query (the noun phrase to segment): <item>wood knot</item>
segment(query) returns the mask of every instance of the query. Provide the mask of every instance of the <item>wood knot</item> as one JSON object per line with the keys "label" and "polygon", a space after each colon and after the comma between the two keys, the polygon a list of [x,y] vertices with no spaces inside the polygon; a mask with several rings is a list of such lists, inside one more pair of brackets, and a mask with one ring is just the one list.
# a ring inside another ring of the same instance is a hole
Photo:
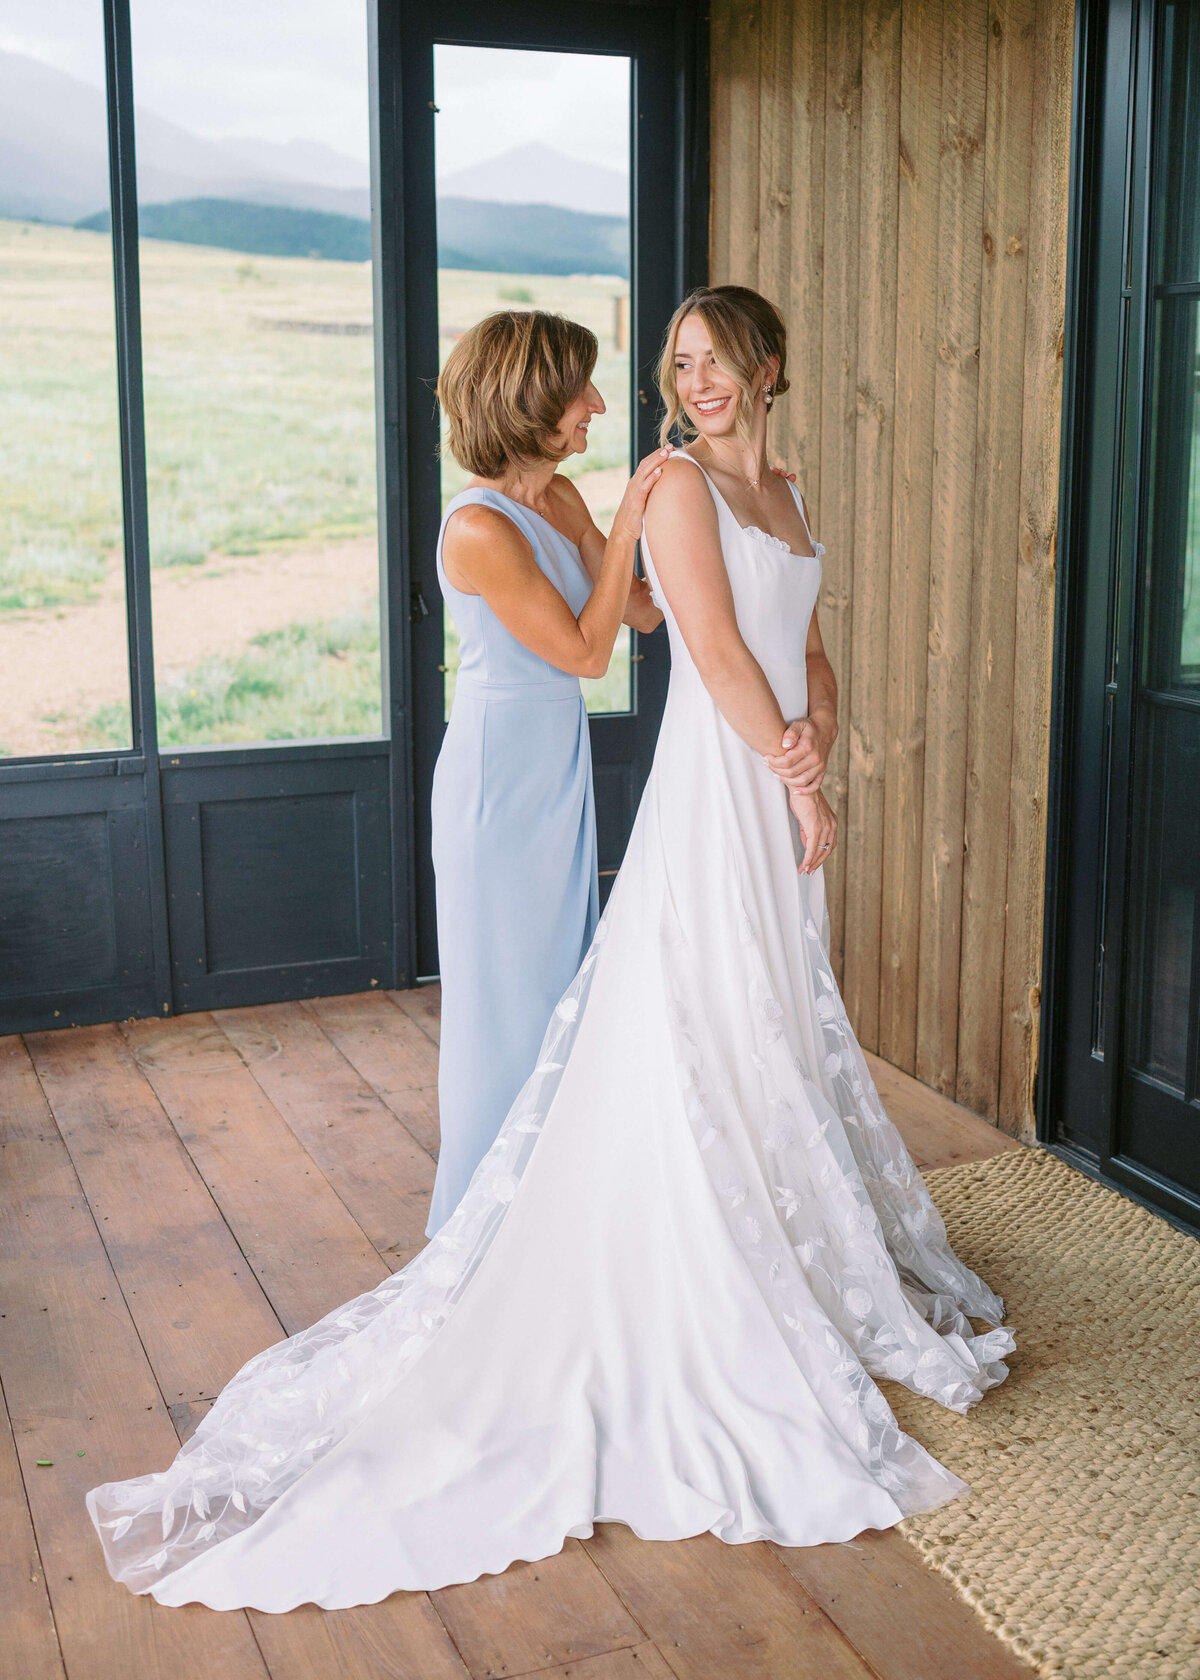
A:
{"label": "wood knot", "polygon": [[1024,249],[1022,239],[1016,235],[1011,235],[1007,241],[1006,246],[1006,251],[1008,255],[1013,256],[1020,254]]}
{"label": "wood knot", "polygon": [[978,135],[966,129],[960,124],[951,120],[947,122],[943,146],[943,151],[949,151],[964,159],[975,155],[980,147],[980,139]]}
{"label": "wood knot", "polygon": [[994,256],[995,247],[995,243],[992,235],[989,231],[985,231],[983,237],[983,247],[986,255],[989,259]]}
{"label": "wood knot", "polygon": [[855,772],[869,780],[875,776],[876,768],[875,754],[859,728],[852,726],[850,733],[850,759]]}

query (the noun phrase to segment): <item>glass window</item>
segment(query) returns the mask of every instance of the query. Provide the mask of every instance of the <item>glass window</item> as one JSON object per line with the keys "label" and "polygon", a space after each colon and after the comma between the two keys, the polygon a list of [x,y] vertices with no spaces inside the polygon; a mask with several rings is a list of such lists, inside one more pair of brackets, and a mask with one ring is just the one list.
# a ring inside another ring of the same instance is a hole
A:
{"label": "glass window", "polygon": [[0,173],[0,678],[0,755],[34,756],[131,745],[112,253],[108,224],[109,180],[102,9],[96,0],[16,0],[6,8],[0,67],[0,127],[5,165]]}
{"label": "glass window", "polygon": [[1155,222],[1148,453],[1148,521],[1136,575],[1142,640],[1132,773],[1130,973],[1133,978],[1126,1015],[1133,1067],[1141,1077],[1184,1096],[1194,1089],[1195,1046],[1192,1037],[1200,996],[1197,835],[1200,824],[1200,717],[1195,706],[1200,674],[1200,216],[1197,161],[1200,144],[1200,14],[1194,6],[1169,3],[1162,8],[1162,50],[1157,147],[1154,172]]}
{"label": "glass window", "polygon": [[[601,529],[607,531],[630,470],[630,66],[627,58],[438,45],[435,54],[440,349],[443,358],[459,335],[483,316],[504,308],[540,308],[570,316],[595,332],[601,344],[595,379],[607,411],[590,424],[587,454],[571,458],[562,468],[577,484]],[[627,712],[631,705],[629,630],[622,627],[607,675],[582,683],[590,712]],[[445,652],[447,717],[458,663],[456,630],[447,614]],[[443,508],[470,477],[446,454],[442,466]]]}
{"label": "glass window", "polygon": [[159,733],[164,746],[380,733],[381,710],[367,38],[362,0],[297,0],[285,17],[271,0],[215,0],[201,7],[179,0],[132,0],[150,546]]}
{"label": "glass window", "polygon": [[1162,8],[1158,131],[1155,164],[1156,210],[1153,338],[1154,398],[1151,453],[1152,493],[1148,550],[1150,609],[1144,621],[1150,684],[1160,689],[1200,684],[1200,322],[1200,202],[1196,189],[1196,157],[1200,139],[1200,13],[1194,5],[1169,3]]}

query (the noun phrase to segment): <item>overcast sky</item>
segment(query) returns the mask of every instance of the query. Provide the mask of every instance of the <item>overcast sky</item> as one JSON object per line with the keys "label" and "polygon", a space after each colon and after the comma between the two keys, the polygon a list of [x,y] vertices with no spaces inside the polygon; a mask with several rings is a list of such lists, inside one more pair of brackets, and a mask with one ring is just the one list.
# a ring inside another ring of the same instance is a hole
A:
{"label": "overcast sky", "polygon": [[[261,0],[132,0],[136,101],[205,137],[250,136],[276,141],[311,139],[363,160],[367,157],[366,36],[364,0]],[[444,47],[437,49],[438,171],[447,174],[536,139],[568,155],[621,170],[628,169],[628,60],[577,55]],[[35,57],[95,85],[103,84],[101,0],[2,0],[0,48]]]}
{"label": "overcast sky", "polygon": [[437,172],[448,173],[528,142],[538,140],[565,154],[627,173],[629,124],[629,61],[623,58],[442,46],[435,48],[435,88],[440,113],[437,120]]}

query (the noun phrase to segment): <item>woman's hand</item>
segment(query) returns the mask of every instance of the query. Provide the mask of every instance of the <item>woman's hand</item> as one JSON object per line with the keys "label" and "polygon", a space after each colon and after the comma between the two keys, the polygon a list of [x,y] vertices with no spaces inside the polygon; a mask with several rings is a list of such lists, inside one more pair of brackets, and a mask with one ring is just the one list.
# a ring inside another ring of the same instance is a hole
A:
{"label": "woman's hand", "polygon": [[819,790],[825,777],[833,737],[812,717],[795,720],[788,724],[783,737],[781,750],[778,754],[764,755],[764,762],[792,791],[804,794],[814,794]]}
{"label": "woman's hand", "polygon": [[829,860],[837,838],[837,817],[821,792],[806,795],[794,790],[789,793],[789,803],[799,825],[806,853],[798,866],[799,873],[811,874]]}
{"label": "woman's hand", "polygon": [[635,543],[640,539],[646,503],[650,492],[661,475],[662,467],[672,451],[664,447],[647,456],[638,466],[626,487],[611,528],[609,540],[624,539]]}
{"label": "woman's hand", "polygon": [[663,614],[653,600],[650,585],[645,579],[634,575],[631,580],[623,623],[642,633],[651,633],[663,622]]}

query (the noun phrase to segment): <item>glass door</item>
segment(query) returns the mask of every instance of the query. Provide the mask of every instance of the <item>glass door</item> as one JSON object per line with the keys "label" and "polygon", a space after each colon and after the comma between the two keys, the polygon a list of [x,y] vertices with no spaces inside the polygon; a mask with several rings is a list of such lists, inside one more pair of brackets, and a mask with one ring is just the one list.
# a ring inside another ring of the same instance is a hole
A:
{"label": "glass door", "polygon": [[1144,0],[1107,10],[1105,29],[1083,31],[1077,104],[1063,472],[1064,476],[1045,985],[1040,1081],[1042,1137],[1103,1176],[1200,1226],[1200,77],[1200,10],[1193,0]]}
{"label": "glass door", "polygon": [[[428,824],[430,785],[453,677],[454,643],[441,612],[433,558],[443,495],[433,394],[442,346],[493,303],[537,301],[578,314],[598,331],[608,415],[576,471],[601,524],[610,514],[632,459],[650,448],[655,415],[651,364],[680,291],[704,274],[706,166],[697,98],[705,49],[699,16],[666,0],[629,7],[585,1],[567,13],[543,0],[403,6],[333,0],[285,14],[269,0],[197,8],[176,0],[47,0],[15,7],[0,52],[0,126],[9,158],[0,197],[0,1032],[408,984],[438,967]],[[651,754],[666,681],[666,638],[624,639],[607,677],[590,691],[602,869],[616,871]]]}
{"label": "glass door", "polygon": [[0,390],[0,759],[60,756],[132,744],[121,496],[121,460],[103,19],[100,7],[50,4],[26,32],[17,27],[0,56],[0,96],[7,150],[0,196],[0,318],[4,319]]}
{"label": "glass door", "polygon": [[105,15],[99,0],[49,0],[6,9],[0,65],[0,130],[4,152],[0,197],[0,1032],[159,1011],[166,919],[155,911],[150,852],[155,824],[147,800],[136,652],[129,633],[136,617],[124,523],[128,433],[122,346],[125,316],[118,278],[122,253],[112,233],[112,185]]}
{"label": "glass door", "polygon": [[[485,315],[501,309],[541,309],[567,316],[592,329],[601,344],[594,379],[607,409],[591,423],[587,454],[573,458],[561,469],[576,482],[598,525],[606,533],[631,469],[630,260],[630,63],[628,57],[438,44],[434,48],[435,164],[437,193],[439,358],[443,359],[458,337]],[[630,631],[622,626],[607,675],[582,683],[588,708],[594,714],[629,713],[632,706]],[[446,718],[450,716],[458,658],[457,632],[447,614],[445,654]],[[442,510],[470,477],[443,451],[441,470]]]}
{"label": "glass door", "polygon": [[1129,970],[1118,1152],[1200,1194],[1200,403],[1200,34],[1200,10],[1192,3],[1168,0],[1159,17],[1159,59],[1152,182],[1147,421],[1144,442],[1146,493],[1144,528],[1134,598],[1132,812],[1127,945]]}
{"label": "glass door", "polygon": [[368,13],[361,0],[329,0],[286,29],[272,0],[244,0],[235,8],[198,8],[184,0],[129,0],[136,117],[141,331],[148,558],[175,1006],[195,1008],[388,984],[393,955],[377,508],[376,333]]}
{"label": "glass door", "polygon": [[[464,480],[453,462],[439,458],[438,424],[427,395],[454,337],[495,308],[543,307],[573,316],[595,330],[601,346],[596,378],[608,412],[591,427],[589,450],[568,466],[602,529],[613,514],[633,461],[652,448],[659,414],[653,370],[664,329],[680,296],[707,273],[702,208],[707,199],[706,162],[695,103],[696,24],[672,7],[581,4],[566,13],[535,0],[499,7],[458,0],[423,16],[406,7],[401,23],[406,298],[407,423],[418,964],[422,973],[437,972],[427,813],[433,768],[453,693],[457,639],[442,611],[434,558],[442,509]],[[607,675],[586,685],[591,726],[602,896],[620,864],[657,735],[669,667],[665,635],[622,634]]]}

